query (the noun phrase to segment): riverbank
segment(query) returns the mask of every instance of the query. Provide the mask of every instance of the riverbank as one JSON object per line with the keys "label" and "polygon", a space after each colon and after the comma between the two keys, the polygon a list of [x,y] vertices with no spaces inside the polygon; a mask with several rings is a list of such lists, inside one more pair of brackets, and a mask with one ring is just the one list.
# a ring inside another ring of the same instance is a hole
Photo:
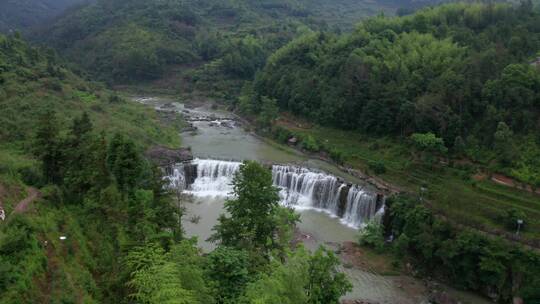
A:
{"label": "riverbank", "polygon": [[[419,194],[421,188],[425,189],[422,195],[430,208],[437,214],[460,226],[473,228],[493,236],[502,237],[510,241],[525,244],[533,248],[540,248],[540,196],[493,182],[489,179],[477,180],[474,177],[481,168],[471,163],[453,162],[428,166],[411,160],[411,152],[407,143],[387,138],[374,138],[359,133],[315,126],[301,119],[284,115],[274,126],[285,129],[299,137],[311,137],[316,141],[339,152],[343,157],[343,164],[339,164],[331,159],[326,151],[312,152],[303,149],[299,143],[292,145],[288,142],[278,142],[269,132],[265,133],[257,132],[252,121],[233,112],[226,106],[212,99],[200,96],[186,103],[194,107],[204,105],[210,106],[233,115],[251,135],[281,151],[294,155],[293,159],[303,162],[311,158],[338,167],[340,171],[348,176],[371,184],[386,194],[405,192]],[[526,214],[526,229],[522,230],[519,236],[505,227],[505,218],[510,209],[516,209]],[[180,102],[183,98],[167,97]],[[337,172],[329,172],[337,175]]]}
{"label": "riverbank", "polygon": [[[302,220],[299,224],[299,230],[305,237],[301,242],[312,251],[322,245],[333,248],[342,260],[343,266],[341,270],[353,280],[354,290],[344,298],[356,301],[368,301],[372,303],[398,303],[414,304],[425,302],[429,295],[426,283],[409,275],[399,268],[395,269],[390,255],[379,255],[364,251],[358,256],[359,247],[355,245],[357,237],[357,230],[348,227],[339,219],[319,210],[299,209]],[[166,102],[162,104],[150,104],[160,109],[178,111],[190,116],[196,131],[184,133],[183,140],[184,144],[192,147],[195,157],[203,155],[208,158],[229,159],[252,159],[262,161],[274,161],[302,164],[310,161],[307,155],[291,148],[253,134],[253,130],[244,122],[239,126],[235,124],[231,127],[205,117],[217,117],[229,121],[227,114],[209,104],[183,105]],[[228,183],[217,176],[216,183],[211,185],[203,178],[195,189],[205,192],[214,192],[226,193],[216,197],[199,197],[192,203],[186,205],[187,209],[186,218],[197,219],[186,221],[184,227],[188,236],[198,236],[200,244],[205,251],[211,250],[214,245],[204,241],[210,234],[219,214],[223,212],[222,205],[228,190],[222,186]],[[214,167],[225,168],[235,164],[212,160]],[[232,174],[227,174],[226,179],[230,180]],[[324,161],[317,159],[319,165]],[[216,172],[215,168],[207,172]],[[482,303],[477,301],[464,303]],[[338,166],[333,170],[341,170]],[[193,119],[199,116],[203,119]],[[357,262],[360,256],[361,263]]]}
{"label": "riverbank", "polygon": [[[331,147],[343,155],[345,165],[339,165],[343,170],[366,180],[371,181],[382,189],[389,189],[391,193],[406,192],[420,195],[420,189],[424,189],[422,195],[433,211],[459,225],[474,228],[490,235],[502,237],[510,241],[521,243],[534,248],[540,248],[540,196],[528,192],[498,184],[488,179],[476,181],[473,177],[481,168],[473,164],[445,163],[434,165],[426,165],[411,160],[411,153],[408,144],[387,138],[374,138],[358,133],[314,126],[304,123],[292,124],[277,120],[275,126],[285,129],[298,138],[312,137],[315,141]],[[512,209],[520,210],[526,214],[527,229],[517,236],[505,227],[506,213]],[[304,151],[298,143],[291,147],[303,153],[324,159],[335,164],[328,156],[327,151],[315,152]],[[265,138],[275,142],[270,133],[266,133]],[[288,142],[277,144],[292,146]]]}

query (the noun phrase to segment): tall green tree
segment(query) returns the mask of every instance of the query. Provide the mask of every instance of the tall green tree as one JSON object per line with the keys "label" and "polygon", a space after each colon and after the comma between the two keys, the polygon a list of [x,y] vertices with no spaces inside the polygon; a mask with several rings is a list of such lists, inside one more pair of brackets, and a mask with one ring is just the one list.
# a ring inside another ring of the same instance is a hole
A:
{"label": "tall green tree", "polygon": [[262,128],[266,129],[272,126],[272,125],[278,117],[279,113],[279,108],[278,108],[276,100],[262,95],[261,100],[261,110],[258,116],[257,120],[257,124]]}
{"label": "tall green tree", "polygon": [[217,303],[222,304],[230,304],[237,303],[238,298],[242,293],[246,285],[250,281],[249,266],[249,256],[247,251],[224,246],[220,246],[208,255],[206,270],[206,277],[212,282],[211,287]]}
{"label": "tall green tree", "polygon": [[308,271],[309,275],[309,281],[306,287],[306,291],[308,296],[308,304],[336,304],[340,303],[340,298],[347,292],[352,290],[352,286],[344,274],[338,271],[337,267],[340,263],[338,258],[331,251],[321,247],[314,254],[309,260],[309,267]]}
{"label": "tall green tree", "polygon": [[130,295],[137,303],[146,304],[159,304],[163,303],[172,304],[199,304],[193,292],[185,289],[182,286],[180,274],[175,264],[169,261],[164,250],[155,244],[149,244],[149,245],[138,247],[131,250],[126,259],[126,266],[130,271],[130,280],[126,285],[133,291]]}
{"label": "tall green tree", "polygon": [[120,134],[115,134],[108,147],[107,162],[108,167],[120,189],[125,192],[131,192],[141,179],[142,171],[143,171],[142,160],[133,141]]}
{"label": "tall green tree", "polygon": [[214,228],[215,232],[210,239],[223,245],[238,248],[242,248],[258,252],[263,255],[268,255],[271,249],[275,248],[277,244],[275,237],[278,227],[276,216],[279,205],[278,189],[273,186],[272,181],[271,172],[257,163],[252,161],[246,161],[241,166],[239,171],[235,176],[232,183],[235,198],[225,201],[225,209],[228,215],[220,215],[218,223]]}
{"label": "tall green tree", "polygon": [[430,132],[428,133],[415,133],[410,136],[410,138],[414,148],[420,153],[421,159],[429,163],[433,163],[436,156],[443,155],[447,152],[447,149],[442,138],[438,137],[434,134]]}
{"label": "tall green tree", "polygon": [[69,134],[65,144],[66,163],[66,168],[63,180],[65,184],[65,188],[69,190],[70,194],[80,199],[85,193],[98,183],[97,178],[104,178],[100,172],[99,156],[106,152],[101,149],[105,148],[99,145],[99,138],[92,134],[93,126],[88,114],[85,111],[80,117],[76,117],[72,122]]}
{"label": "tall green tree", "polygon": [[38,121],[37,129],[35,137],[34,152],[37,157],[41,160],[43,175],[46,182],[53,183],[59,183],[61,180],[61,174],[63,154],[61,138],[59,134],[60,130],[59,123],[57,119],[56,114],[53,110],[48,110],[42,114]]}
{"label": "tall green tree", "polygon": [[497,153],[497,157],[502,163],[507,165],[512,163],[515,156],[514,153],[513,137],[514,135],[512,131],[509,127],[505,122],[498,122],[497,129],[493,136],[494,140],[494,148]]}

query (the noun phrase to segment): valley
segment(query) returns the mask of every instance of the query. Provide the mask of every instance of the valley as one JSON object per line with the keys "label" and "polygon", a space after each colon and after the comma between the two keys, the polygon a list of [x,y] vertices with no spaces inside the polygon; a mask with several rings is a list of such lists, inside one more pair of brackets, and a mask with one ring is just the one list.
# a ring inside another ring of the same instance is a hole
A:
{"label": "valley", "polygon": [[420,1],[194,0],[9,0],[0,9],[0,59],[0,304],[37,303],[201,304],[357,304],[540,303],[540,89],[540,6],[535,1],[459,2]]}
{"label": "valley", "polygon": [[[171,167],[170,183],[174,189],[184,189],[183,202],[186,211],[183,225],[187,236],[197,237],[199,246],[206,252],[214,251],[216,244],[207,241],[218,218],[224,211],[223,204],[232,191],[231,181],[243,160],[255,160],[272,167],[274,184],[281,189],[281,204],[292,207],[299,213],[300,218],[295,235],[307,248],[314,251],[321,245],[332,248],[338,252],[356,241],[360,227],[372,218],[380,220],[384,203],[377,201],[377,193],[381,193],[376,187],[350,175],[331,163],[291,150],[287,150],[268,144],[249,131],[250,126],[241,124],[231,112],[212,108],[212,103],[196,103],[195,107],[190,103],[185,104],[175,101],[174,97],[135,97],[134,101],[156,109],[160,113],[176,112],[183,115],[185,121],[190,122],[190,128],[182,133],[183,144],[191,148],[195,160]],[[348,255],[344,254],[340,256],[345,266],[339,270],[346,273],[353,283],[353,290],[344,296],[343,300],[365,301],[369,303],[427,303],[431,293],[449,294],[451,298],[467,303],[490,303],[474,294],[462,293],[443,285],[419,280],[404,274],[397,268],[389,275],[361,264],[352,264]],[[340,180],[356,183],[345,198],[345,210],[340,211],[330,204],[337,204],[343,187],[338,184]],[[320,170],[335,173],[339,178],[327,174]],[[390,267],[390,259],[386,257],[385,264]],[[433,284],[437,285],[439,289],[432,289]],[[363,189],[357,195],[356,189]]]}

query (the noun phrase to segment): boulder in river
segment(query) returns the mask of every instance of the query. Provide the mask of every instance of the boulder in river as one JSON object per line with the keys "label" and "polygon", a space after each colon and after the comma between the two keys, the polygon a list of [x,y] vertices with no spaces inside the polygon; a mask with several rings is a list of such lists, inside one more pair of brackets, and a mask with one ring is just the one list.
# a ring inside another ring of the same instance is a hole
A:
{"label": "boulder in river", "polygon": [[234,127],[234,125],[232,121],[223,121],[221,124],[221,126],[226,128],[233,129]]}
{"label": "boulder in river", "polygon": [[145,154],[147,158],[156,163],[158,166],[165,167],[173,165],[179,163],[187,162],[193,160],[193,155],[190,148],[183,148],[173,149],[162,146],[154,146],[147,150]]}
{"label": "boulder in river", "polygon": [[175,107],[173,103],[171,102],[169,102],[164,104],[160,107],[164,109],[170,108],[174,108]]}
{"label": "boulder in river", "polygon": [[194,132],[198,130],[198,128],[192,123],[187,123],[187,125],[186,126],[182,128],[181,132]]}

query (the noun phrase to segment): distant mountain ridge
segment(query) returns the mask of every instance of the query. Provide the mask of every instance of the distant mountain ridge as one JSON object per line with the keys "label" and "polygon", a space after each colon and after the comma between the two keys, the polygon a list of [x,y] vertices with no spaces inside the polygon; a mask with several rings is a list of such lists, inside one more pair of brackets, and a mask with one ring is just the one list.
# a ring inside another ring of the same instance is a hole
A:
{"label": "distant mountain ridge", "polygon": [[58,16],[65,12],[66,9],[83,3],[90,2],[87,0],[2,0],[0,3],[0,32],[8,32],[18,30],[24,30],[36,26],[45,21]]}
{"label": "distant mountain ridge", "polygon": [[[298,31],[332,29],[349,30],[364,17],[380,13],[393,14],[401,7],[415,8],[419,5],[410,1],[381,0],[377,1],[363,0],[336,0],[331,2],[320,0],[175,0],[155,1],[151,0],[98,0],[93,4],[65,14],[53,23],[32,35],[34,40],[52,47],[72,61],[77,63],[99,80],[118,83],[160,78],[168,67],[188,63],[214,61],[221,69],[241,77],[250,77],[263,64],[268,53],[280,47],[297,35]],[[426,0],[423,4],[436,3],[438,0]]]}

